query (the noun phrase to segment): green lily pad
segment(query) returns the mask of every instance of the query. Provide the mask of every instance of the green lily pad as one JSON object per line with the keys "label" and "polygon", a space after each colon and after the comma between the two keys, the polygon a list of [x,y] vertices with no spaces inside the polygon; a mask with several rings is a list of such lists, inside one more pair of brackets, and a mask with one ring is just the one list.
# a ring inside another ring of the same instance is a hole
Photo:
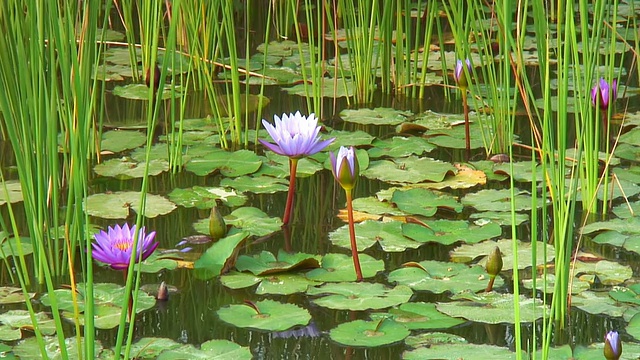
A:
{"label": "green lily pad", "polygon": [[239,257],[236,263],[236,268],[240,271],[248,271],[258,276],[274,274],[301,269],[317,268],[320,267],[319,261],[322,258],[318,255],[313,255],[302,253],[289,253],[280,249],[277,258],[270,252],[264,251],[257,255],[251,256],[243,255]]}
{"label": "green lily pad", "polygon": [[219,309],[217,313],[221,320],[229,324],[242,328],[248,328],[266,331],[283,331],[291,328],[295,326],[306,326],[312,318],[308,311],[293,304],[286,304],[271,300],[265,300],[254,303],[255,307],[245,304],[238,305],[234,304]]}
{"label": "green lily pad", "polygon": [[458,326],[466,321],[456,318],[450,317],[438,311],[435,304],[431,303],[417,302],[410,302],[391,309],[386,313],[373,313],[369,316],[374,320],[378,320],[384,318],[391,318],[396,322],[402,324],[407,328],[411,330],[420,330],[443,329]]}
{"label": "green lily pad", "polygon": [[[21,339],[20,330],[28,330],[33,331],[34,326],[29,313],[27,310],[10,310],[1,314],[0,315],[0,323],[13,330],[18,330],[18,337],[11,340],[16,340]],[[34,314],[39,331],[44,335],[52,335],[56,333],[56,328],[55,321],[47,314],[43,312],[39,312]],[[2,339],[6,341],[8,339]]]}
{"label": "green lily pad", "polygon": [[423,347],[428,348],[435,345],[448,344],[464,344],[468,343],[465,338],[455,335],[447,333],[441,332],[428,332],[410,336],[405,340],[406,345],[412,348],[418,348]]}
{"label": "green lily pad", "polygon": [[123,180],[135,178],[141,178],[145,176],[145,170],[148,165],[148,176],[155,176],[161,173],[169,170],[169,163],[164,160],[152,160],[148,163],[132,161],[130,158],[124,157],[117,159],[110,159],[94,167],[94,171],[99,175],[107,177],[112,177]]}
{"label": "green lily pad", "polygon": [[[444,303],[437,303],[437,310],[453,317],[461,317],[471,321],[493,324],[508,323],[513,324],[515,320],[514,317],[514,294],[501,294],[494,292],[476,294],[469,292],[464,292],[452,296],[452,300],[463,300]],[[520,320],[523,322],[532,322],[543,317],[548,312],[548,308],[544,306],[541,300],[528,298],[521,295],[519,299],[520,311]]]}
{"label": "green lily pad", "polygon": [[[0,305],[24,303],[26,300],[21,288],[12,287],[6,286],[2,286],[4,287],[0,287]],[[35,295],[35,293],[26,293],[31,300]]]}
{"label": "green lily pad", "polygon": [[232,267],[237,256],[238,249],[244,241],[249,236],[248,232],[242,231],[229,236],[219,240],[211,245],[207,250],[199,259],[194,262],[194,268],[199,278],[205,279],[209,279],[219,275]]}
{"label": "green lily pad", "polygon": [[[139,84],[133,83],[128,85],[120,86],[116,86],[112,91],[115,96],[121,97],[126,99],[137,100],[149,100],[149,88],[144,84]],[[170,84],[166,84],[162,92],[162,99],[170,99],[171,95],[172,85]],[[182,88],[178,86],[174,86],[175,93],[178,97],[182,95]]]}
{"label": "green lily pad", "polygon": [[[23,237],[17,238],[13,237],[7,238],[5,234],[0,231],[0,259],[5,259],[11,256],[29,255],[29,254],[33,253],[33,247],[31,239]],[[19,248],[20,245],[21,251]]]}
{"label": "green lily pad", "polygon": [[[511,239],[501,239],[496,242],[492,241],[487,241],[475,244],[462,245],[454,249],[450,254],[452,262],[469,262],[479,257],[484,257],[479,262],[483,267],[486,261],[486,256],[497,246],[500,248],[503,259],[503,270],[509,270],[513,269],[513,251]],[[518,269],[524,269],[532,266],[532,262],[531,251],[532,247],[530,242],[522,242],[517,239],[518,259]],[[555,256],[555,251],[552,245],[538,241],[536,244],[536,265],[543,265],[545,261],[549,262],[553,260]],[[546,260],[544,257],[545,251],[544,247],[546,247]]]}
{"label": "green lily pad", "polygon": [[331,130],[327,135],[328,138],[335,138],[335,141],[327,147],[327,150],[336,151],[342,146],[352,146],[356,147],[366,145],[371,145],[375,138],[375,137],[368,133],[361,130],[351,131]]}
{"label": "green lily pad", "polygon": [[411,223],[402,224],[402,234],[421,243],[430,242],[434,242],[445,245],[450,245],[459,241],[471,244],[500,236],[502,232],[500,225],[489,221],[481,226],[469,223],[463,220],[437,220],[435,221],[423,221],[428,227],[419,224]]}
{"label": "green lily pad", "polygon": [[[120,192],[104,193],[91,195],[85,199],[85,211],[92,216],[109,219],[127,219],[131,214],[131,210],[138,212],[140,208],[140,193],[133,191],[118,191]],[[165,215],[173,211],[176,207],[176,205],[161,195],[147,194],[144,216],[148,218],[154,218],[160,215]]]}
{"label": "green lily pad", "polygon": [[600,284],[609,286],[622,284],[627,280],[632,278],[633,274],[632,268],[628,265],[623,265],[616,262],[605,260],[601,260],[596,262],[588,262],[576,261],[575,264],[574,273],[581,279],[590,283],[595,283],[596,276]]}
{"label": "green lily pad", "polygon": [[147,139],[147,135],[139,131],[127,130],[114,130],[105,132],[102,136],[101,147],[102,151],[110,151],[117,153],[139,147],[145,144]]}
{"label": "green lily pad", "polygon": [[438,182],[443,180],[447,174],[456,172],[455,167],[451,164],[425,157],[410,156],[405,158],[399,158],[391,160],[381,160],[371,161],[368,168],[360,173],[369,179],[377,179],[385,182],[396,183],[417,183],[425,181]]}
{"label": "green lily pad", "polygon": [[[460,124],[457,124],[448,129],[428,130],[425,134],[429,142],[439,147],[458,149],[466,149],[466,141],[464,121]],[[482,137],[481,128],[478,122],[473,121],[478,119],[470,113],[470,148],[475,149],[482,148],[484,144]]]}
{"label": "green lily pad", "polygon": [[[529,193],[525,191],[516,189],[513,198],[509,189],[496,190],[494,189],[486,189],[474,193],[470,193],[464,196],[461,201],[463,205],[473,207],[479,211],[511,211],[511,201],[515,201],[515,211],[527,211],[531,210],[531,197]],[[543,204],[543,202],[540,198],[537,203],[540,208]]]}
{"label": "green lily pad", "polygon": [[282,89],[291,95],[296,95],[306,97],[321,97],[336,98],[353,96],[355,92],[355,86],[354,81],[343,78],[339,78],[335,79],[326,79],[319,88],[319,93],[316,93],[318,87],[312,84],[304,83]]}
{"label": "green lily pad", "polygon": [[320,283],[310,280],[303,276],[296,274],[290,274],[284,273],[265,276],[256,276],[247,273],[231,272],[220,277],[221,283],[225,286],[232,289],[237,289],[244,288],[259,284],[255,292],[259,295],[269,294],[278,295],[290,295],[296,293],[305,293],[310,286],[314,286]]}
{"label": "green lily pad", "polygon": [[394,158],[404,157],[412,155],[420,156],[426,152],[432,151],[436,147],[421,137],[404,137],[396,136],[390,139],[385,140],[375,139],[372,144],[374,147],[368,150],[369,156],[373,158],[387,157]]}
{"label": "green lily pad", "polygon": [[[14,328],[10,326],[2,324],[0,324],[0,341],[6,342],[18,340],[22,338],[22,333],[20,329],[18,328]],[[3,351],[0,347],[0,353],[4,353],[5,351],[9,351],[10,349]]]}
{"label": "green lily pad", "polygon": [[228,340],[210,340],[200,345],[199,349],[190,344],[181,346],[174,349],[168,349],[162,352],[157,358],[157,360],[225,360],[229,359],[238,360],[249,360],[253,359],[250,349],[239,345]]}
{"label": "green lily pad", "polygon": [[354,211],[365,212],[369,214],[373,214],[382,216],[385,215],[405,216],[409,214],[407,214],[393,206],[392,202],[386,201],[380,201],[377,197],[371,196],[373,197],[366,197],[354,199],[352,204]]}
{"label": "green lily pad", "polygon": [[[78,345],[76,336],[65,339],[67,357],[63,357],[59,345],[59,339],[55,336],[43,336],[45,350],[47,355],[47,359],[54,360],[80,360],[78,352],[79,347],[85,350],[84,338],[81,338],[81,344]],[[27,360],[31,360],[42,359],[39,343],[37,337],[30,337],[18,343],[13,349],[13,354],[20,359]],[[113,352],[105,351],[100,342],[96,339],[94,350],[94,355],[90,358],[97,359],[113,359]],[[87,354],[83,354],[83,359],[87,358]]]}
{"label": "green lily pad", "polygon": [[[571,360],[598,360],[603,359],[604,343],[595,343],[587,346],[581,345],[576,346],[573,352],[573,357],[567,358]],[[619,360],[635,360],[640,358],[640,344],[629,342],[622,342],[622,346],[623,352]]]}
{"label": "green lily pad", "polygon": [[225,206],[234,207],[242,206],[247,200],[246,196],[237,192],[237,191],[223,187],[209,187],[195,186],[193,187],[184,189],[178,188],[173,189],[168,195],[169,199],[176,204],[185,207],[195,207],[199,209],[210,209],[216,205],[216,200],[220,199]]}
{"label": "green lily pad", "polygon": [[453,196],[421,188],[412,188],[414,189],[402,190],[399,189],[393,192],[391,202],[395,204],[397,208],[406,213],[414,215],[421,215],[427,217],[433,216],[439,208],[454,211],[458,213],[461,212],[463,207]]}
{"label": "green lily pad", "polygon": [[399,134],[411,130],[415,131],[438,130],[449,129],[456,123],[464,122],[464,114],[446,114],[436,113],[430,110],[428,110],[422,113],[417,114],[409,118],[410,122],[406,122],[398,126],[396,130]]}
{"label": "green lily pad", "polygon": [[[541,276],[536,277],[536,290],[543,291],[547,294],[553,294],[556,280],[555,275],[551,273],[546,273],[546,282],[544,282],[544,278]],[[590,283],[582,280],[578,278],[573,278],[571,282],[571,294],[576,294],[590,289]],[[528,289],[533,289],[533,279],[523,279],[522,282],[524,287]]]}
{"label": "green lily pad", "polygon": [[590,291],[583,291],[583,292],[573,295],[571,299],[571,305],[589,314],[598,315],[602,315],[612,317],[622,317],[625,312],[629,308],[630,304],[621,303],[617,302],[606,293]]}
{"label": "green lily pad", "polygon": [[609,296],[615,300],[619,302],[623,302],[638,305],[640,305],[640,284],[633,284],[628,287],[617,287],[609,291]]}
{"label": "green lily pad", "polygon": [[[489,211],[485,212],[474,213],[470,215],[469,219],[474,221],[474,223],[479,223],[492,222],[502,226],[510,226],[512,223],[512,216],[511,212],[498,212]],[[520,225],[525,222],[529,220],[529,215],[522,213],[515,213],[515,221],[516,225]]]}
{"label": "green lily pad", "polygon": [[406,120],[407,117],[412,115],[412,113],[408,111],[402,111],[391,108],[383,108],[382,107],[371,109],[367,108],[355,109],[346,109],[340,112],[339,116],[346,122],[369,125],[396,125],[401,123]]}
{"label": "green lily pad", "polygon": [[[321,268],[315,269],[308,272],[304,275],[311,280],[322,282],[335,282],[356,281],[356,274],[351,256],[340,254],[330,253],[324,255],[321,261]],[[366,254],[359,254],[359,258],[363,277],[368,278],[375,276],[380,271],[384,271],[384,262],[381,260],[377,260]]]}
{"label": "green lily pad", "polygon": [[631,217],[626,219],[616,219],[588,224],[582,228],[582,233],[587,235],[599,232],[593,239],[595,243],[612,245],[625,248],[626,250],[640,254],[640,217]]}
{"label": "green lily pad", "polygon": [[[290,167],[289,157],[279,155],[269,151],[270,152],[266,152],[265,157],[269,162],[263,162],[263,167],[269,167],[271,171],[261,171],[262,175],[268,175],[278,177],[289,177]],[[301,178],[310,176],[323,169],[322,163],[320,163],[308,157],[305,157],[298,160],[296,172],[296,177]]]}
{"label": "green lily pad", "polygon": [[376,321],[357,320],[341,324],[330,331],[329,335],[332,340],[340,344],[349,346],[372,347],[387,345],[399,342],[409,336],[410,332],[404,325],[391,320],[383,319]]}
{"label": "green lily pad", "polygon": [[[427,291],[438,294],[448,292],[455,294],[468,290],[473,292],[484,290],[489,282],[489,276],[482,266],[469,266],[461,264],[428,260],[419,263],[426,271],[418,267],[409,266],[394,270],[388,276],[389,281],[408,286],[417,291]],[[493,287],[501,287],[504,283],[502,277],[497,276]]]}
{"label": "green lily pad", "polygon": [[289,182],[287,180],[270,176],[241,176],[236,178],[225,178],[221,180],[220,185],[226,187],[234,189],[239,192],[249,192],[257,194],[274,194],[272,193],[287,191]]}
{"label": "green lily pad", "polygon": [[[138,359],[156,359],[163,351],[167,350],[167,351],[179,348],[183,345],[171,339],[154,337],[146,337],[138,340],[131,345],[130,353],[133,358]],[[123,347],[123,354],[125,350]]]}
{"label": "green lily pad", "polygon": [[[18,180],[8,180],[4,182],[5,183],[0,182],[0,207],[8,202],[15,203],[23,201],[23,197],[22,193],[21,184]],[[5,192],[4,188],[6,185],[7,192]]]}
{"label": "green lily pad", "polygon": [[391,288],[379,283],[372,283],[358,282],[356,283],[329,283],[308,289],[307,294],[311,296],[322,296],[311,301],[317,305],[330,309],[359,311],[373,309],[381,309],[394,306],[408,302],[414,292],[407,286],[401,285]]}
{"label": "green lily pad", "polygon": [[[128,310],[122,308],[125,296],[125,287],[111,283],[94,283],[94,290],[93,298],[94,306],[94,314],[95,327],[101,329],[111,329],[119,326],[121,313]],[[54,291],[59,309],[63,311],[62,316],[70,321],[74,322],[74,298],[71,289],[58,289]],[[139,313],[151,308],[155,305],[155,298],[141,291],[138,294],[138,299],[135,311]],[[83,284],[78,284],[76,297],[79,311],[84,312],[86,297]],[[50,306],[49,294],[44,294],[40,299],[43,305]],[[85,322],[81,316],[79,320],[81,325]]]}
{"label": "green lily pad", "polygon": [[135,269],[139,268],[141,272],[148,273],[157,273],[163,270],[172,270],[178,268],[178,263],[176,260],[176,254],[163,254],[158,251],[156,251],[141,263],[135,265]]}
{"label": "green lily pad", "polygon": [[508,348],[481,344],[438,344],[428,347],[423,347],[413,350],[404,352],[402,358],[405,360],[448,360],[471,359],[513,360],[516,354],[511,352]]}
{"label": "green lily pad", "polygon": [[215,148],[212,152],[202,157],[192,158],[186,165],[186,169],[200,176],[207,175],[219,169],[221,174],[227,177],[236,177],[253,173],[257,171],[263,163],[254,152],[246,150],[239,150],[234,152],[230,152]]}
{"label": "green lily pad", "polygon": [[[378,243],[385,252],[401,252],[409,248],[415,249],[423,245],[402,235],[402,227],[403,223],[399,221],[391,221],[385,222],[368,220],[355,225],[356,243],[357,241],[358,251],[362,251]],[[344,225],[329,234],[329,239],[334,245],[349,249],[351,247],[349,230],[348,225]]]}
{"label": "green lily pad", "polygon": [[264,236],[279,231],[282,226],[282,222],[280,218],[270,217],[261,210],[253,207],[242,207],[235,210],[225,218],[226,223],[242,229],[252,235],[259,236]]}

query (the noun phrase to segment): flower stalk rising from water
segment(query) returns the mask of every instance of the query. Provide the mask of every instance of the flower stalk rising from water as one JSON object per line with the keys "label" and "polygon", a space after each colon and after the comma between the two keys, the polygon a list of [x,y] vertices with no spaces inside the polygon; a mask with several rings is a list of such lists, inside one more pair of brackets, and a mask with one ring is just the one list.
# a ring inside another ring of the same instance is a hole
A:
{"label": "flower stalk rising from water", "polygon": [[600,108],[602,116],[603,128],[603,136],[608,138],[608,123],[609,125],[608,111],[610,104],[616,100],[617,94],[617,81],[615,78],[610,85],[604,78],[601,78],[597,84],[592,89],[591,94],[592,104],[595,106]]}
{"label": "flower stalk rising from water", "polygon": [[[462,93],[463,106],[464,110],[465,124],[465,134],[466,146],[467,158],[469,157],[470,149],[470,133],[469,112],[467,94],[467,90],[469,82],[469,78],[472,72],[472,66],[470,61],[471,60],[467,59],[463,62],[462,60],[457,60],[456,66],[454,70],[454,78],[458,86]],[[466,71],[464,70],[466,65]]]}
{"label": "flower stalk rising from water", "polygon": [[330,156],[333,174],[336,180],[346,192],[346,198],[348,217],[348,224],[349,228],[352,254],[357,281],[362,281],[363,277],[360,264],[356,240],[353,214],[352,199],[352,190],[355,186],[359,175],[359,166],[354,147],[341,147],[336,155],[330,151]]}
{"label": "flower stalk rising from water", "polygon": [[616,331],[611,331],[606,334],[605,338],[604,355],[607,360],[618,360],[622,353],[622,344],[618,334]]}
{"label": "flower stalk rising from water", "polygon": [[334,138],[326,140],[321,140],[319,136],[320,126],[317,126],[317,119],[313,113],[306,117],[297,112],[294,114],[283,114],[282,117],[274,116],[275,126],[264,120],[262,122],[265,128],[276,144],[273,144],[261,139],[260,143],[270,150],[280,155],[288,156],[290,165],[290,180],[286,206],[283,221],[284,226],[289,224],[293,206],[293,201],[295,190],[295,180],[298,160],[303,157],[312,155],[322,150],[335,140]]}

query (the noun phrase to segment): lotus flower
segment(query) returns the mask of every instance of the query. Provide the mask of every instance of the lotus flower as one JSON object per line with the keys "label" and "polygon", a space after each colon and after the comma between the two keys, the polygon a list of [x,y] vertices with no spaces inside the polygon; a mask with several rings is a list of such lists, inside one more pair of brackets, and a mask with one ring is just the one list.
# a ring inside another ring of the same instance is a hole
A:
{"label": "lotus flower", "polygon": [[[109,227],[107,232],[101,230],[100,233],[94,235],[95,241],[92,245],[93,249],[92,255],[94,259],[106,264],[116,270],[126,270],[130,262],[133,245],[134,237],[136,233],[136,225],[132,225],[131,229],[127,223],[123,226],[115,225],[113,228]],[[154,242],[155,235],[155,231],[146,235],[143,227],[138,233],[137,250],[135,256],[136,262],[145,260],[153,253],[159,244],[158,242]]]}
{"label": "lotus flower", "polygon": [[461,60],[457,60],[456,66],[454,70],[454,78],[459,87],[464,89],[468,86],[468,82],[467,75],[464,71],[464,66],[466,62],[467,72],[470,75],[472,72],[472,66],[470,61],[467,57],[464,62]]}
{"label": "lotus flower", "polygon": [[300,158],[306,156],[312,155],[322,150],[331,143],[335,139],[324,140],[320,140],[319,136],[320,126],[317,126],[317,119],[313,113],[306,117],[301,115],[299,111],[294,114],[283,114],[282,117],[274,116],[275,122],[275,127],[265,120],[262,121],[265,128],[275,142],[275,145],[261,139],[259,141],[270,150],[278,154],[286,156],[290,158]]}
{"label": "lotus flower", "polygon": [[604,79],[605,78],[601,78],[598,84],[593,87],[591,93],[592,102],[594,106],[599,106],[602,110],[606,111],[609,107],[610,101],[615,101],[617,94],[617,81],[615,78],[610,86]]}
{"label": "lotus flower", "polygon": [[622,344],[618,334],[616,331],[611,331],[606,334],[605,340],[604,355],[607,360],[618,360],[622,353]]}
{"label": "lotus flower", "polygon": [[353,189],[357,181],[357,177],[359,176],[359,167],[354,148],[341,147],[338,152],[337,155],[330,151],[330,155],[333,173],[335,178],[344,189]]}
{"label": "lotus flower", "polygon": [[283,225],[288,225],[291,215],[293,207],[293,201],[295,190],[295,179],[298,159],[317,153],[329,145],[335,138],[324,140],[320,140],[319,135],[320,128],[317,124],[317,119],[313,113],[306,117],[301,115],[299,111],[294,114],[283,114],[281,118],[274,116],[275,122],[275,127],[265,120],[262,121],[265,128],[275,142],[275,144],[270,143],[261,139],[259,141],[266,147],[275,153],[289,157],[290,167],[290,178],[285,213],[283,217]]}

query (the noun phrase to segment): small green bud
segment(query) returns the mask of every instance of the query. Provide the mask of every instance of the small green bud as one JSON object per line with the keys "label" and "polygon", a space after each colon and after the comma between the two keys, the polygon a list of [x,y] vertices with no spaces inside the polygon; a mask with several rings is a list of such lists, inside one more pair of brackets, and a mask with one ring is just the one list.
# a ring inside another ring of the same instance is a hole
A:
{"label": "small green bud", "polygon": [[333,174],[338,183],[346,190],[350,190],[354,188],[359,176],[359,166],[354,147],[341,147],[336,155],[330,151],[330,156]]}
{"label": "small green bud", "polygon": [[227,232],[227,229],[225,221],[222,215],[219,211],[216,205],[214,205],[211,210],[209,221],[209,229],[211,238],[215,241],[225,237]]}
{"label": "small green bud", "polygon": [[503,262],[501,252],[498,246],[496,246],[487,257],[486,266],[486,271],[492,278],[497,276],[501,271],[503,266]]}

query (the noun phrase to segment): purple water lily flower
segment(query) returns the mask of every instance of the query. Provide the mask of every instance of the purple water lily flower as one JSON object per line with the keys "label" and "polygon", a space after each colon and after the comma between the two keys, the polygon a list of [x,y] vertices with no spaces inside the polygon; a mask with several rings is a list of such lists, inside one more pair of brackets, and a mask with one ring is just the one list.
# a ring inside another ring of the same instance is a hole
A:
{"label": "purple water lily flower", "polygon": [[317,119],[313,113],[306,117],[301,115],[299,111],[294,114],[283,114],[281,118],[276,115],[274,117],[275,123],[275,127],[264,119],[262,122],[265,128],[276,144],[270,143],[261,139],[259,141],[270,150],[278,154],[293,158],[300,158],[306,156],[312,155],[322,150],[336,139],[321,140],[319,136],[320,126],[317,126]]}
{"label": "purple water lily flower", "polygon": [[616,331],[610,331],[605,335],[605,340],[604,355],[607,360],[618,360],[622,353],[622,344],[618,334]]}
{"label": "purple water lily flower", "polygon": [[592,102],[594,106],[599,106],[603,110],[607,110],[611,101],[615,101],[617,96],[617,81],[615,78],[610,85],[604,78],[601,78],[598,83],[592,89],[591,94]]}
{"label": "purple water lily flower", "polygon": [[330,151],[330,156],[334,177],[343,188],[347,189],[351,189],[355,186],[359,172],[359,166],[354,147],[349,147],[349,148],[342,146],[338,151],[337,155]]}
{"label": "purple water lily flower", "polygon": [[[101,230],[100,233],[94,235],[95,241],[92,245],[93,249],[92,255],[95,260],[106,264],[116,270],[122,270],[127,269],[129,264],[133,247],[133,243],[136,232],[136,224],[130,228],[128,224],[124,224],[124,226],[115,225],[114,227],[109,227],[107,232]],[[144,227],[138,233],[137,251],[135,256],[136,262],[141,258],[142,261],[148,258],[155,250],[160,243],[154,241],[156,233],[155,231],[146,235]]]}
{"label": "purple water lily flower", "polygon": [[472,72],[472,65],[468,57],[464,62],[461,60],[457,60],[456,66],[454,70],[454,78],[459,87],[466,88],[468,84],[467,77],[464,71],[464,65],[466,64],[468,74],[470,75]]}

